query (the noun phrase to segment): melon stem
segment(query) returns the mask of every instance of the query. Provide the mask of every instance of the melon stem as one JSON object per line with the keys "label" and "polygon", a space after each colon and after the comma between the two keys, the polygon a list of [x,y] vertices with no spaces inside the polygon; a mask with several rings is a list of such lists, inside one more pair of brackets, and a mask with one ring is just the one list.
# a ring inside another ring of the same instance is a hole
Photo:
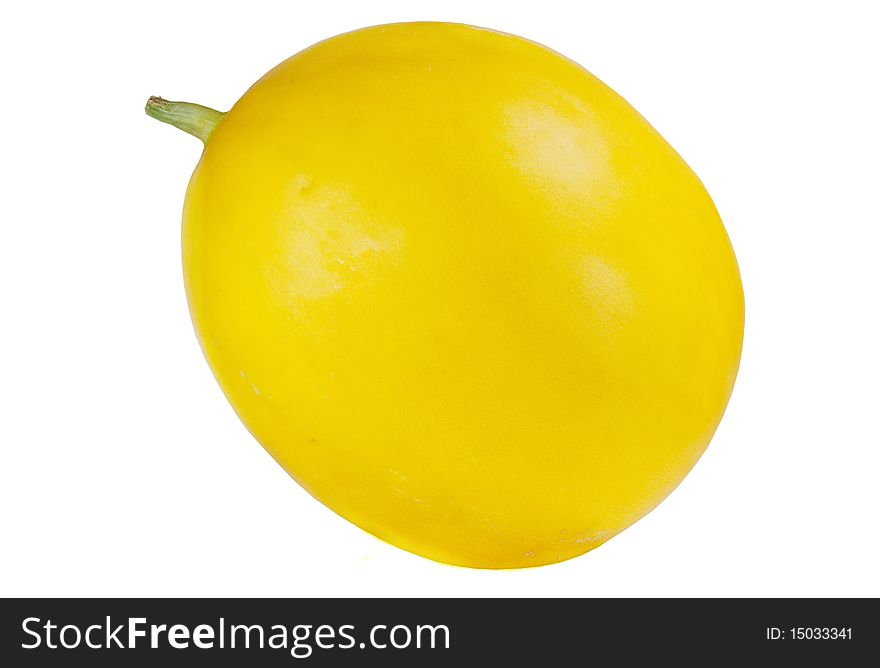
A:
{"label": "melon stem", "polygon": [[211,135],[225,114],[219,111],[193,103],[169,101],[162,98],[153,96],[147,101],[145,109],[146,113],[153,118],[178,128],[200,139],[206,145]]}

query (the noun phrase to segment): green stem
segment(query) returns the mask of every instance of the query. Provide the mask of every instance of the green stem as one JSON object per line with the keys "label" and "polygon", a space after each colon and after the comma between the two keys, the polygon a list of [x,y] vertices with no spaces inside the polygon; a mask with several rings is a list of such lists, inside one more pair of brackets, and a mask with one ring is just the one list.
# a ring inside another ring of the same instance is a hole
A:
{"label": "green stem", "polygon": [[193,103],[168,101],[156,96],[149,98],[146,104],[145,110],[148,115],[160,121],[174,126],[200,139],[203,143],[207,142],[214,130],[225,114],[219,111]]}

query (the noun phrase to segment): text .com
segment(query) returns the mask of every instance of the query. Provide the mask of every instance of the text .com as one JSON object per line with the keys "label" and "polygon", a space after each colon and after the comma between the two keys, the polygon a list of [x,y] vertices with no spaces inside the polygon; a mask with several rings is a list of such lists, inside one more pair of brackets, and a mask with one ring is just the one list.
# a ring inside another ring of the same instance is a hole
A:
{"label": "text .com", "polygon": [[230,624],[222,617],[215,624],[154,624],[141,617],[132,617],[119,624],[107,616],[103,622],[89,625],[63,624],[34,617],[25,618],[22,622],[23,637],[22,649],[48,649],[71,650],[80,648],[97,649],[169,648],[178,650],[199,649],[264,649],[287,650],[293,658],[307,658],[317,650],[378,649],[450,649],[450,629],[445,625],[396,625],[376,624],[361,632],[353,624],[325,625],[303,624],[294,625]]}

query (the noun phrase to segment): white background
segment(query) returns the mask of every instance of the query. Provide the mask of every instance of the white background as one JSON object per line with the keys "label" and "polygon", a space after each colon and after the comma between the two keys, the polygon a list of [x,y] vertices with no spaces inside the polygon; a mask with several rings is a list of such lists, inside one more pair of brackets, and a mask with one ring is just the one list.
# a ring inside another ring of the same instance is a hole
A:
{"label": "white background", "polygon": [[[12,3],[0,18],[0,448],[0,595],[499,596],[880,596],[878,373],[880,122],[878,19],[869,2],[507,2],[453,1],[189,2],[152,0],[138,3]],[[439,565],[385,545],[334,515],[299,488],[251,438],[227,404],[200,353],[188,317],[180,269],[179,228],[184,189],[201,150],[198,142],[143,115],[147,95],[189,100],[226,110],[268,68],[320,39],[370,24],[419,19],[467,22],[520,34],[553,47],[584,65],[628,99],[677,148],[705,182],[724,219],[740,261],[747,302],[746,338],[740,377],[717,437],[690,476],[656,511],[595,552],[559,565],[522,571],[484,572]]]}

